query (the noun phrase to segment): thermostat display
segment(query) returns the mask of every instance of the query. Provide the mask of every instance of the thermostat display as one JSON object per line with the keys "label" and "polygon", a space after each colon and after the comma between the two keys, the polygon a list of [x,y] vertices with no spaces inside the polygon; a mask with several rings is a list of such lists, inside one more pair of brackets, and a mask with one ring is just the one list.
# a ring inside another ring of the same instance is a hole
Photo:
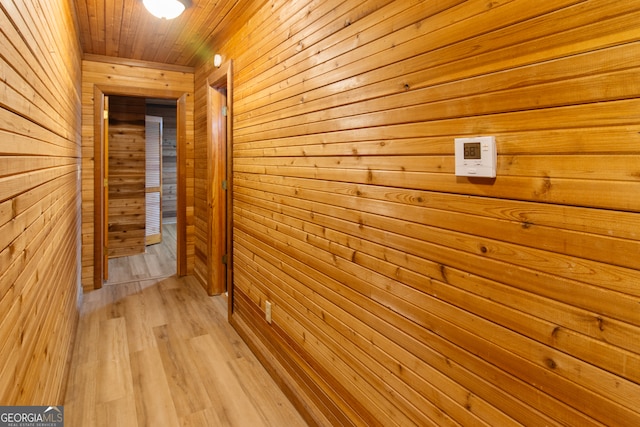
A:
{"label": "thermostat display", "polygon": [[481,136],[483,137],[461,138],[455,138],[455,172],[456,176],[482,177],[488,177],[492,178],[496,177],[496,172],[497,154],[496,150],[495,137],[491,136]]}
{"label": "thermostat display", "polygon": [[466,160],[477,159],[481,159],[480,148],[481,144],[478,142],[468,142],[463,144],[464,150],[464,159]]}

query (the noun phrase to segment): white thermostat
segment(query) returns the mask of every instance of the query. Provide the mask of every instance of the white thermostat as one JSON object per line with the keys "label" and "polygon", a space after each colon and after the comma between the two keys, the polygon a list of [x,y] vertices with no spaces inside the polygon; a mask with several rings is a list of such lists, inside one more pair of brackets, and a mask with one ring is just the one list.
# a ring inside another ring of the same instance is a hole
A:
{"label": "white thermostat", "polygon": [[496,178],[496,170],[497,156],[495,138],[494,136],[483,136],[479,137],[455,138],[455,175],[458,176]]}

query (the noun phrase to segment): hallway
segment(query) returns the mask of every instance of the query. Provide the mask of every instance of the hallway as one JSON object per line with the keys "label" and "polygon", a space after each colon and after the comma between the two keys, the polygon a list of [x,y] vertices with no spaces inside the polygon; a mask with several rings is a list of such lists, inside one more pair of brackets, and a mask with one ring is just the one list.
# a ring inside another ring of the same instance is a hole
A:
{"label": "hallway", "polygon": [[[224,296],[209,297],[193,277],[178,278],[174,275],[143,280],[140,275],[170,254],[161,250],[162,245],[156,245],[143,254],[124,262],[125,267],[112,267],[111,281],[101,289],[85,294],[64,405],[66,424],[71,427],[90,426],[305,426],[304,421],[227,321],[227,302]],[[116,277],[120,283],[111,285]]]}

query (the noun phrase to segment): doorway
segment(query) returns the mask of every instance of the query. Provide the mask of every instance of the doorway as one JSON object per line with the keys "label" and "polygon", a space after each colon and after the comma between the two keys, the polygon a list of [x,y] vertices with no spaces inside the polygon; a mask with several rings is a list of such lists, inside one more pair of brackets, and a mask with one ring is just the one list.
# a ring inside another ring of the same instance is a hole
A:
{"label": "doorway", "polygon": [[134,89],[115,87],[95,86],[94,87],[94,141],[95,145],[94,170],[94,230],[96,230],[94,241],[94,289],[101,288],[107,276],[108,270],[108,226],[106,210],[108,206],[108,153],[107,117],[104,112],[108,109],[107,99],[111,96],[120,96],[151,97],[165,100],[176,107],[176,168],[177,184],[175,190],[175,197],[177,201],[175,211],[175,238],[176,242],[175,253],[177,274],[181,276],[187,274],[186,239],[186,176],[184,172],[186,167],[186,160],[185,156],[186,148],[187,93],[168,91],[160,91],[152,90],[142,93]]}
{"label": "doorway", "polygon": [[228,61],[207,78],[207,180],[209,184],[207,190],[207,247],[208,269],[206,276],[206,289],[209,295],[221,294],[226,292],[229,297],[229,310],[231,314],[233,292],[232,219],[232,62]]}
{"label": "doorway", "polygon": [[105,173],[108,185],[105,194],[106,249],[109,262],[105,265],[104,276],[107,284],[125,283],[142,279],[154,279],[176,275],[177,152],[176,124],[177,110],[175,101],[159,99],[147,99],[140,97],[106,96],[105,109],[108,103],[108,126],[105,156],[108,161]]}

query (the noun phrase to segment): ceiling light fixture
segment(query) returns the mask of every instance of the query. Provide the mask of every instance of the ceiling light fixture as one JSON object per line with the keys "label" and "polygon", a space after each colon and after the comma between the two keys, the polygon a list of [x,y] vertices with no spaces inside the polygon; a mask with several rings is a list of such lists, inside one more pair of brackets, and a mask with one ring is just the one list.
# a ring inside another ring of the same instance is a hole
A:
{"label": "ceiling light fixture", "polygon": [[190,6],[190,0],[142,0],[145,7],[150,13],[158,18],[173,19],[180,15],[186,8]]}

